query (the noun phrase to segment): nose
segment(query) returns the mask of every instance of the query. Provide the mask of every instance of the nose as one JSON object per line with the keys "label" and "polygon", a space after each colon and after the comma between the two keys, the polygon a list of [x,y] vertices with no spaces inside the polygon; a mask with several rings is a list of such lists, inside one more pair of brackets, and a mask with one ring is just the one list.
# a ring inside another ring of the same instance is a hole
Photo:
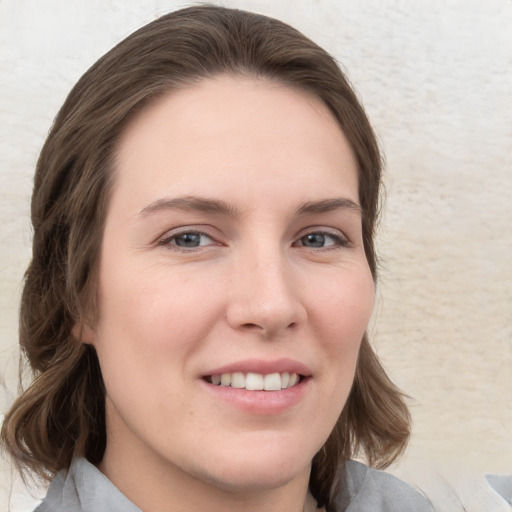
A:
{"label": "nose", "polygon": [[307,311],[300,297],[299,285],[293,271],[291,264],[279,250],[254,252],[250,255],[242,256],[230,278],[229,295],[227,311],[227,321],[233,329],[249,332],[253,332],[267,338],[273,338],[282,336],[303,324],[307,316]]}

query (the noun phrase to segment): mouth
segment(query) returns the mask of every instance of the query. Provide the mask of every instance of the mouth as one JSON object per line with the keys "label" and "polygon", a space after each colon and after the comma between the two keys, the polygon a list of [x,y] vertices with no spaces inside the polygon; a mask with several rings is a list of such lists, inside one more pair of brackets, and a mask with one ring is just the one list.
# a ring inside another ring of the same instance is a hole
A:
{"label": "mouth", "polygon": [[222,366],[210,369],[201,376],[201,380],[211,397],[217,400],[220,407],[228,406],[246,414],[261,416],[278,416],[298,406],[306,396],[309,396],[310,382],[313,378],[313,373],[307,365],[299,361],[287,358],[276,359],[271,361],[255,358],[228,363]]}
{"label": "mouth", "polygon": [[204,376],[203,379],[210,384],[221,387],[228,387],[253,391],[278,391],[291,388],[296,386],[308,377],[297,373],[283,372],[277,372],[266,374],[251,372],[233,372],[231,373],[224,373]]}

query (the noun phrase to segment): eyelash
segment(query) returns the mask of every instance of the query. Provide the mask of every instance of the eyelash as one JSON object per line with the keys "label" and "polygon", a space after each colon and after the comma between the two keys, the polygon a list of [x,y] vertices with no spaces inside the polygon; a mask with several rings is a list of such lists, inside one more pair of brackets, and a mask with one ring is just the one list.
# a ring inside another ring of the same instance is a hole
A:
{"label": "eyelash", "polygon": [[[199,250],[204,247],[215,245],[222,245],[214,240],[214,238],[203,231],[188,229],[170,235],[163,238],[157,242],[157,246],[168,248],[175,251],[184,252],[191,252]],[[325,229],[317,228],[309,231],[301,235],[293,244],[293,246],[316,250],[334,250],[336,249],[350,247],[351,243],[348,238],[338,232]],[[176,240],[185,235],[189,235],[202,237],[206,237],[213,242],[205,245],[200,245],[192,247],[186,247],[177,245]],[[303,240],[310,235],[318,235],[330,238],[335,242],[326,246],[318,247],[309,247],[303,244]]]}
{"label": "eyelash", "polygon": [[[294,245],[311,235],[321,235],[325,237],[329,237],[334,240],[334,243],[330,245],[318,248],[318,249],[329,250],[340,248],[350,247],[351,244],[348,238],[339,232],[319,228],[317,229],[312,229],[301,236]],[[298,246],[309,248],[303,245]]]}
{"label": "eyelash", "polygon": [[190,252],[199,249],[206,246],[189,247],[191,248],[179,246],[175,243],[177,238],[187,235],[191,235],[195,236],[206,237],[214,243],[206,245],[220,245],[215,242],[214,238],[204,232],[197,230],[188,230],[184,230],[180,232],[169,235],[158,241],[157,245],[163,247],[170,248],[175,251]]}

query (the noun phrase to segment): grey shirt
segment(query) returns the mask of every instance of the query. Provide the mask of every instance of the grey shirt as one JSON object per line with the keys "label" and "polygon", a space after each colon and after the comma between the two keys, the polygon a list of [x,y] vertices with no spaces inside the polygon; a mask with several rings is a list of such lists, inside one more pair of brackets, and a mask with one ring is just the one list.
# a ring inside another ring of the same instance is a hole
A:
{"label": "grey shirt", "polygon": [[[350,512],[433,512],[432,508],[422,495],[407,484],[389,474],[369,468],[363,464],[353,461],[348,461],[341,474],[336,497],[339,511]],[[98,469],[83,458],[78,458],[73,461],[69,471],[58,473],[51,483],[46,497],[35,512],[143,512],[127,499]]]}

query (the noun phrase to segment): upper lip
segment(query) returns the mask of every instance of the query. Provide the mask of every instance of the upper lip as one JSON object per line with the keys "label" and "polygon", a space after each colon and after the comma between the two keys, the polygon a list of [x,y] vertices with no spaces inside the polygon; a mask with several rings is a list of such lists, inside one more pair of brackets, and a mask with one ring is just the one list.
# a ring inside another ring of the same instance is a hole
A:
{"label": "upper lip", "polygon": [[273,373],[282,373],[286,372],[299,374],[303,376],[311,376],[311,371],[306,364],[287,358],[272,360],[250,359],[238,361],[214,368],[204,375],[206,376],[217,375],[236,372],[247,373],[257,373],[265,375]]}

